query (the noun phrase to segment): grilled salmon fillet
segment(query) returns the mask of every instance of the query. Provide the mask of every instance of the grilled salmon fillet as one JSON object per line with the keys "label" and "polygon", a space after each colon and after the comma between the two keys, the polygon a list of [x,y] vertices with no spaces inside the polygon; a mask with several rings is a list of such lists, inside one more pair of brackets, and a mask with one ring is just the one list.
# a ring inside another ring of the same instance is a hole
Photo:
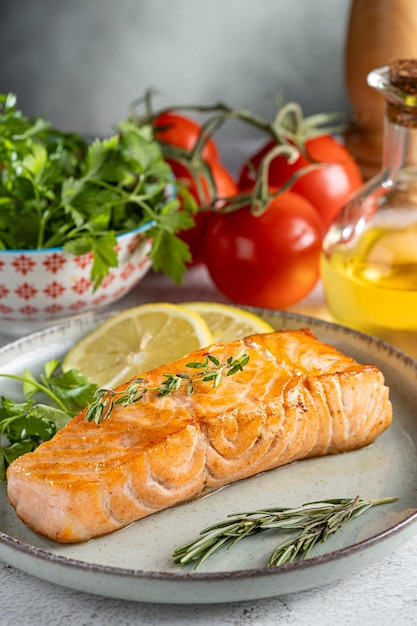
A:
{"label": "grilled salmon fillet", "polygon": [[372,443],[392,422],[392,409],[382,373],[374,366],[361,364],[320,341],[307,329],[255,335],[225,345],[217,344],[190,354],[184,358],[146,373],[143,377],[150,388],[160,386],[164,375],[190,371],[185,365],[191,361],[202,361],[208,352],[223,362],[230,356],[250,355],[244,370],[224,378],[216,389],[208,382],[195,382],[193,395],[187,395],[184,387],[160,398],[155,391],[149,391],[143,399],[126,407],[116,405],[108,418],[99,424],[86,421],[84,410],[49,441],[12,462],[7,471],[8,496],[19,518],[36,532],[58,542],[81,542],[115,531],[157,511],[199,496],[233,482],[297,460],[356,449]]}

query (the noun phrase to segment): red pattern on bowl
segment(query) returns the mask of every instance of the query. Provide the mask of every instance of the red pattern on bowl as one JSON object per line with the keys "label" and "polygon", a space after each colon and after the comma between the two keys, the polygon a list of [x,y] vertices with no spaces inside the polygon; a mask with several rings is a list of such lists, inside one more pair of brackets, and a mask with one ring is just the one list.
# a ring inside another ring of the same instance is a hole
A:
{"label": "red pattern on bowl", "polygon": [[53,322],[81,313],[99,309],[112,304],[132,290],[141,280],[151,266],[149,255],[151,241],[146,235],[144,227],[117,237],[118,267],[112,268],[99,287],[93,292],[90,276],[93,259],[91,253],[76,257],[61,248],[42,250],[12,250],[0,251],[0,320],[10,321]]}

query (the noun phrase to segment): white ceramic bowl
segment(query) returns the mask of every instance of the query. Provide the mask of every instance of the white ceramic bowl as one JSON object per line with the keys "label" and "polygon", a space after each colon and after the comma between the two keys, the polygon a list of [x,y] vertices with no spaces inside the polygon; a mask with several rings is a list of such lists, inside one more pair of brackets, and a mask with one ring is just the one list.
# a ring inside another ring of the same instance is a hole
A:
{"label": "white ceramic bowl", "polygon": [[141,280],[152,265],[148,255],[152,244],[146,233],[149,226],[145,225],[139,228],[117,237],[118,267],[112,268],[99,287],[93,291],[90,275],[92,263],[92,253],[76,257],[61,248],[54,248],[42,250],[12,250],[0,251],[0,333],[7,335],[18,335],[74,316],[78,314],[94,311],[113,304],[133,289]]}

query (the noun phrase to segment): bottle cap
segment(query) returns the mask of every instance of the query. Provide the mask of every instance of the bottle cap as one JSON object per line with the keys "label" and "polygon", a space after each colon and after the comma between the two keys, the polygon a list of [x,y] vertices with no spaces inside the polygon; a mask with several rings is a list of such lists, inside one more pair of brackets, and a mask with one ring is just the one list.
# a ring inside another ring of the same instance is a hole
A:
{"label": "bottle cap", "polygon": [[417,59],[400,59],[389,64],[389,77],[391,84],[409,95],[417,95]]}

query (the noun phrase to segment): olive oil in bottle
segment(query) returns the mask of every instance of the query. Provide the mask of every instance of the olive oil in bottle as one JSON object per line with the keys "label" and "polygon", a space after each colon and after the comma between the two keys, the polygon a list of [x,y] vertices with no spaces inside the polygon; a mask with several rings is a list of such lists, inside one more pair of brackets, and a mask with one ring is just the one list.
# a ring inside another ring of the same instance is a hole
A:
{"label": "olive oil in bottle", "polygon": [[417,223],[408,228],[397,228],[390,230],[377,227],[369,229],[357,245],[347,249],[340,248],[329,258],[322,256],[322,273],[325,284],[329,307],[337,319],[345,321],[358,328],[375,330],[387,327],[406,329],[417,328]]}
{"label": "olive oil in bottle", "polygon": [[417,358],[417,60],[399,61],[371,73],[367,81],[387,98],[382,172],[369,181],[348,203],[331,226],[324,240],[321,267],[323,283],[328,306],[335,320],[343,324],[372,334],[390,342]]}

